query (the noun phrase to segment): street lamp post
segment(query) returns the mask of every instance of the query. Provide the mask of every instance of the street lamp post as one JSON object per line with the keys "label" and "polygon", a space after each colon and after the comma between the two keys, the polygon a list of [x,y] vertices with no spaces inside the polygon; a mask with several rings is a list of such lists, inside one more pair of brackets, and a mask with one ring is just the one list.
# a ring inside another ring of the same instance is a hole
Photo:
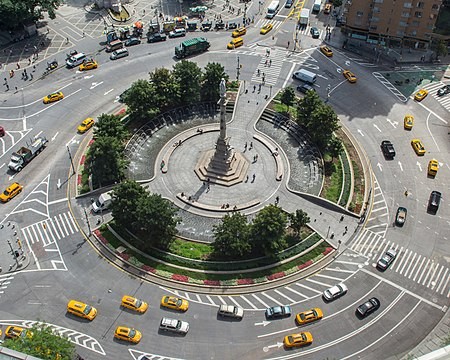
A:
{"label": "street lamp post", "polygon": [[91,236],[92,235],[89,219],[85,208],[83,209],[85,214],[85,215],[88,228],[89,234],[88,236]]}
{"label": "street lamp post", "polygon": [[326,102],[328,102],[330,97],[331,91],[331,86],[329,83],[327,87],[326,86],[327,93],[327,97]]}
{"label": "street lamp post", "polygon": [[236,74],[237,78],[237,81],[239,81],[240,71],[240,59],[238,55],[237,58],[237,76]]}
{"label": "street lamp post", "polygon": [[74,166],[72,157],[69,146],[67,146],[67,150],[69,155],[69,157],[71,164],[73,173],[72,174],[73,176],[76,172]]}
{"label": "street lamp post", "polygon": [[9,239],[8,238],[7,242],[10,248],[12,255],[13,255],[16,262],[17,267],[19,267],[19,262],[17,258],[16,254],[13,249],[12,246],[12,245]]}

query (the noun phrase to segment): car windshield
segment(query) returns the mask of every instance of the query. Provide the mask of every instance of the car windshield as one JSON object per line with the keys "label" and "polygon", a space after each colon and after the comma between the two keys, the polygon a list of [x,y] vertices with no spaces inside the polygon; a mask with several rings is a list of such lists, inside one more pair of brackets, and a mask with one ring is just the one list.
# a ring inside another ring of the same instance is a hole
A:
{"label": "car windshield", "polygon": [[86,306],[83,312],[85,315],[89,315],[90,311],[91,313],[92,307],[88,305],[87,305]]}
{"label": "car windshield", "polygon": [[176,326],[177,329],[180,329],[182,325],[182,322],[179,320],[178,319]]}
{"label": "car windshield", "polygon": [[7,196],[11,193],[9,193],[8,190],[6,190],[2,193]]}
{"label": "car windshield", "polygon": [[142,301],[138,299],[136,299],[135,303],[135,307],[139,308],[140,306],[141,308],[142,302]]}
{"label": "car windshield", "polygon": [[182,299],[177,299],[176,304],[177,307],[180,307],[182,304]]}
{"label": "car windshield", "polygon": [[130,338],[134,338],[136,334],[136,330],[132,329],[130,329],[128,337],[129,336]]}

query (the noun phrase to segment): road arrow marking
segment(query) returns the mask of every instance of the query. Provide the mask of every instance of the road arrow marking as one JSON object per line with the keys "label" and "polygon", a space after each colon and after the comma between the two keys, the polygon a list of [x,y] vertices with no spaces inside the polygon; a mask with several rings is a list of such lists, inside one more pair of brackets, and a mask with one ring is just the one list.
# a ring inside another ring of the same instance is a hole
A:
{"label": "road arrow marking", "polygon": [[74,135],[72,139],[70,140],[68,140],[70,141],[66,143],[66,147],[73,143],[75,141],[75,137],[78,135]]}
{"label": "road arrow marking", "polygon": [[398,123],[397,121],[393,121],[387,118],[385,119],[395,128],[397,127]]}
{"label": "road arrow marking", "polygon": [[51,139],[51,141],[54,141],[58,135],[59,133],[58,131]]}
{"label": "road arrow marking", "polygon": [[88,75],[83,77],[85,78],[83,79],[89,79],[93,77],[95,75]]}
{"label": "road arrow marking", "polygon": [[377,167],[378,167],[381,172],[382,170],[382,165],[379,163],[377,163]]}
{"label": "road arrow marking", "polygon": [[402,164],[399,160],[398,163],[398,164],[401,170],[402,171],[403,171]]}
{"label": "road arrow marking", "polygon": [[421,164],[417,161],[416,165],[418,166],[420,171],[422,172]]}
{"label": "road arrow marking", "polygon": [[60,189],[61,185],[61,181],[59,177],[57,183],[57,189]]}
{"label": "road arrow marking", "polygon": [[381,132],[381,129],[375,124],[373,124],[374,127],[380,132]]}
{"label": "road arrow marking", "polygon": [[113,91],[115,89],[112,89],[108,90],[108,91],[103,94],[106,95]]}
{"label": "road arrow marking", "polygon": [[10,181],[14,178],[16,174],[12,174],[14,175],[9,176],[9,181]]}
{"label": "road arrow marking", "polygon": [[359,130],[357,130],[359,134],[360,132],[360,135],[364,137],[364,135],[362,131],[363,130],[358,129]]}
{"label": "road arrow marking", "polygon": [[337,68],[336,70],[338,73],[342,73],[342,69],[341,68]]}
{"label": "road arrow marking", "polygon": [[275,348],[275,347],[279,348],[283,346],[283,343],[278,342],[275,344],[266,346],[266,348]]}
{"label": "road arrow marking", "polygon": [[102,81],[98,83],[97,82],[93,82],[91,87],[90,88],[91,90],[100,85],[104,82]]}
{"label": "road arrow marking", "polygon": [[350,64],[350,61],[346,60],[348,61],[345,61],[346,66],[350,66],[351,62]]}
{"label": "road arrow marking", "polygon": [[266,326],[271,323],[269,322],[271,321],[263,321],[259,323],[255,323],[254,325],[256,326],[261,325],[265,327]]}

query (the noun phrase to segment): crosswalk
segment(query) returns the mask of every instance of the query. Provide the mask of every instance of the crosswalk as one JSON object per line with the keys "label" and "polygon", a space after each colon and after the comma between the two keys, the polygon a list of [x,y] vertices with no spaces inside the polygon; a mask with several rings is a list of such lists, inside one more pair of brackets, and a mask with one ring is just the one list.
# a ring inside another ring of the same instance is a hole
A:
{"label": "crosswalk", "polygon": [[4,293],[8,286],[14,278],[14,276],[9,274],[4,274],[6,275],[0,276],[0,296]]}
{"label": "crosswalk", "polygon": [[79,231],[70,212],[65,213],[61,213],[50,218],[33,224],[21,229],[24,238],[30,245],[41,243],[44,248],[56,243],[54,242]]}
{"label": "crosswalk", "polygon": [[258,20],[255,26],[257,28],[261,28],[266,25],[269,24],[273,24],[273,26],[272,30],[268,33],[267,32],[267,36],[270,36],[270,33],[273,32],[280,27],[283,23],[283,21],[281,21],[270,19],[263,18]]}
{"label": "crosswalk", "polygon": [[437,95],[437,91],[446,84],[440,81],[438,82],[432,82],[422,87],[429,91],[429,96],[431,95],[434,99],[440,103],[446,110],[450,111],[450,94],[445,95],[443,96],[439,96]]}
{"label": "crosswalk", "polygon": [[383,237],[385,236],[389,225],[389,213],[387,204],[383,193],[375,176],[374,178],[373,197],[373,204],[370,218],[367,220],[365,228]]}
{"label": "crosswalk", "polygon": [[[129,352],[133,359],[134,360],[141,359],[150,360],[182,360],[181,358],[177,358],[169,357],[162,355],[147,353],[141,351],[130,349],[128,349]],[[142,358],[141,358],[144,354],[145,356],[146,357]]]}
{"label": "crosswalk", "polygon": [[432,259],[405,248],[388,240],[384,237],[369,230],[365,229],[356,241],[349,247],[354,251],[366,257],[370,260],[375,262],[389,249],[393,249],[397,251],[397,256],[394,262],[387,271],[393,271],[418,284],[426,287],[435,292],[448,298],[450,297],[449,283],[450,279],[449,268]]}
{"label": "crosswalk", "polygon": [[271,52],[266,54],[269,55],[261,57],[260,61],[257,68],[252,77],[251,82],[262,83],[266,85],[274,85],[277,83],[286,55],[286,51],[277,49],[263,49]]}
{"label": "crosswalk", "polygon": [[256,293],[237,295],[212,295],[193,293],[164,288],[163,289],[177,296],[182,297],[190,301],[203,304],[217,307],[223,304],[233,304],[249,311],[262,311],[269,307],[277,305],[294,305],[320,295],[328,288],[338,283],[343,282],[354,275],[363,264],[365,258],[352,252],[352,254],[343,255],[330,264],[319,273],[284,286]]}

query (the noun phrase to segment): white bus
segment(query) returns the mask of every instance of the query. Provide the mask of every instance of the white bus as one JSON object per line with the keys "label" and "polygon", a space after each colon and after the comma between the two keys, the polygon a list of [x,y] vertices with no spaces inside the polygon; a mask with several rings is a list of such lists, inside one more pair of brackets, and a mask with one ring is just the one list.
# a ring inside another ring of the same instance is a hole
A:
{"label": "white bus", "polygon": [[279,9],[279,1],[277,0],[273,0],[275,1],[272,1],[267,10],[266,18],[272,19],[275,16]]}

